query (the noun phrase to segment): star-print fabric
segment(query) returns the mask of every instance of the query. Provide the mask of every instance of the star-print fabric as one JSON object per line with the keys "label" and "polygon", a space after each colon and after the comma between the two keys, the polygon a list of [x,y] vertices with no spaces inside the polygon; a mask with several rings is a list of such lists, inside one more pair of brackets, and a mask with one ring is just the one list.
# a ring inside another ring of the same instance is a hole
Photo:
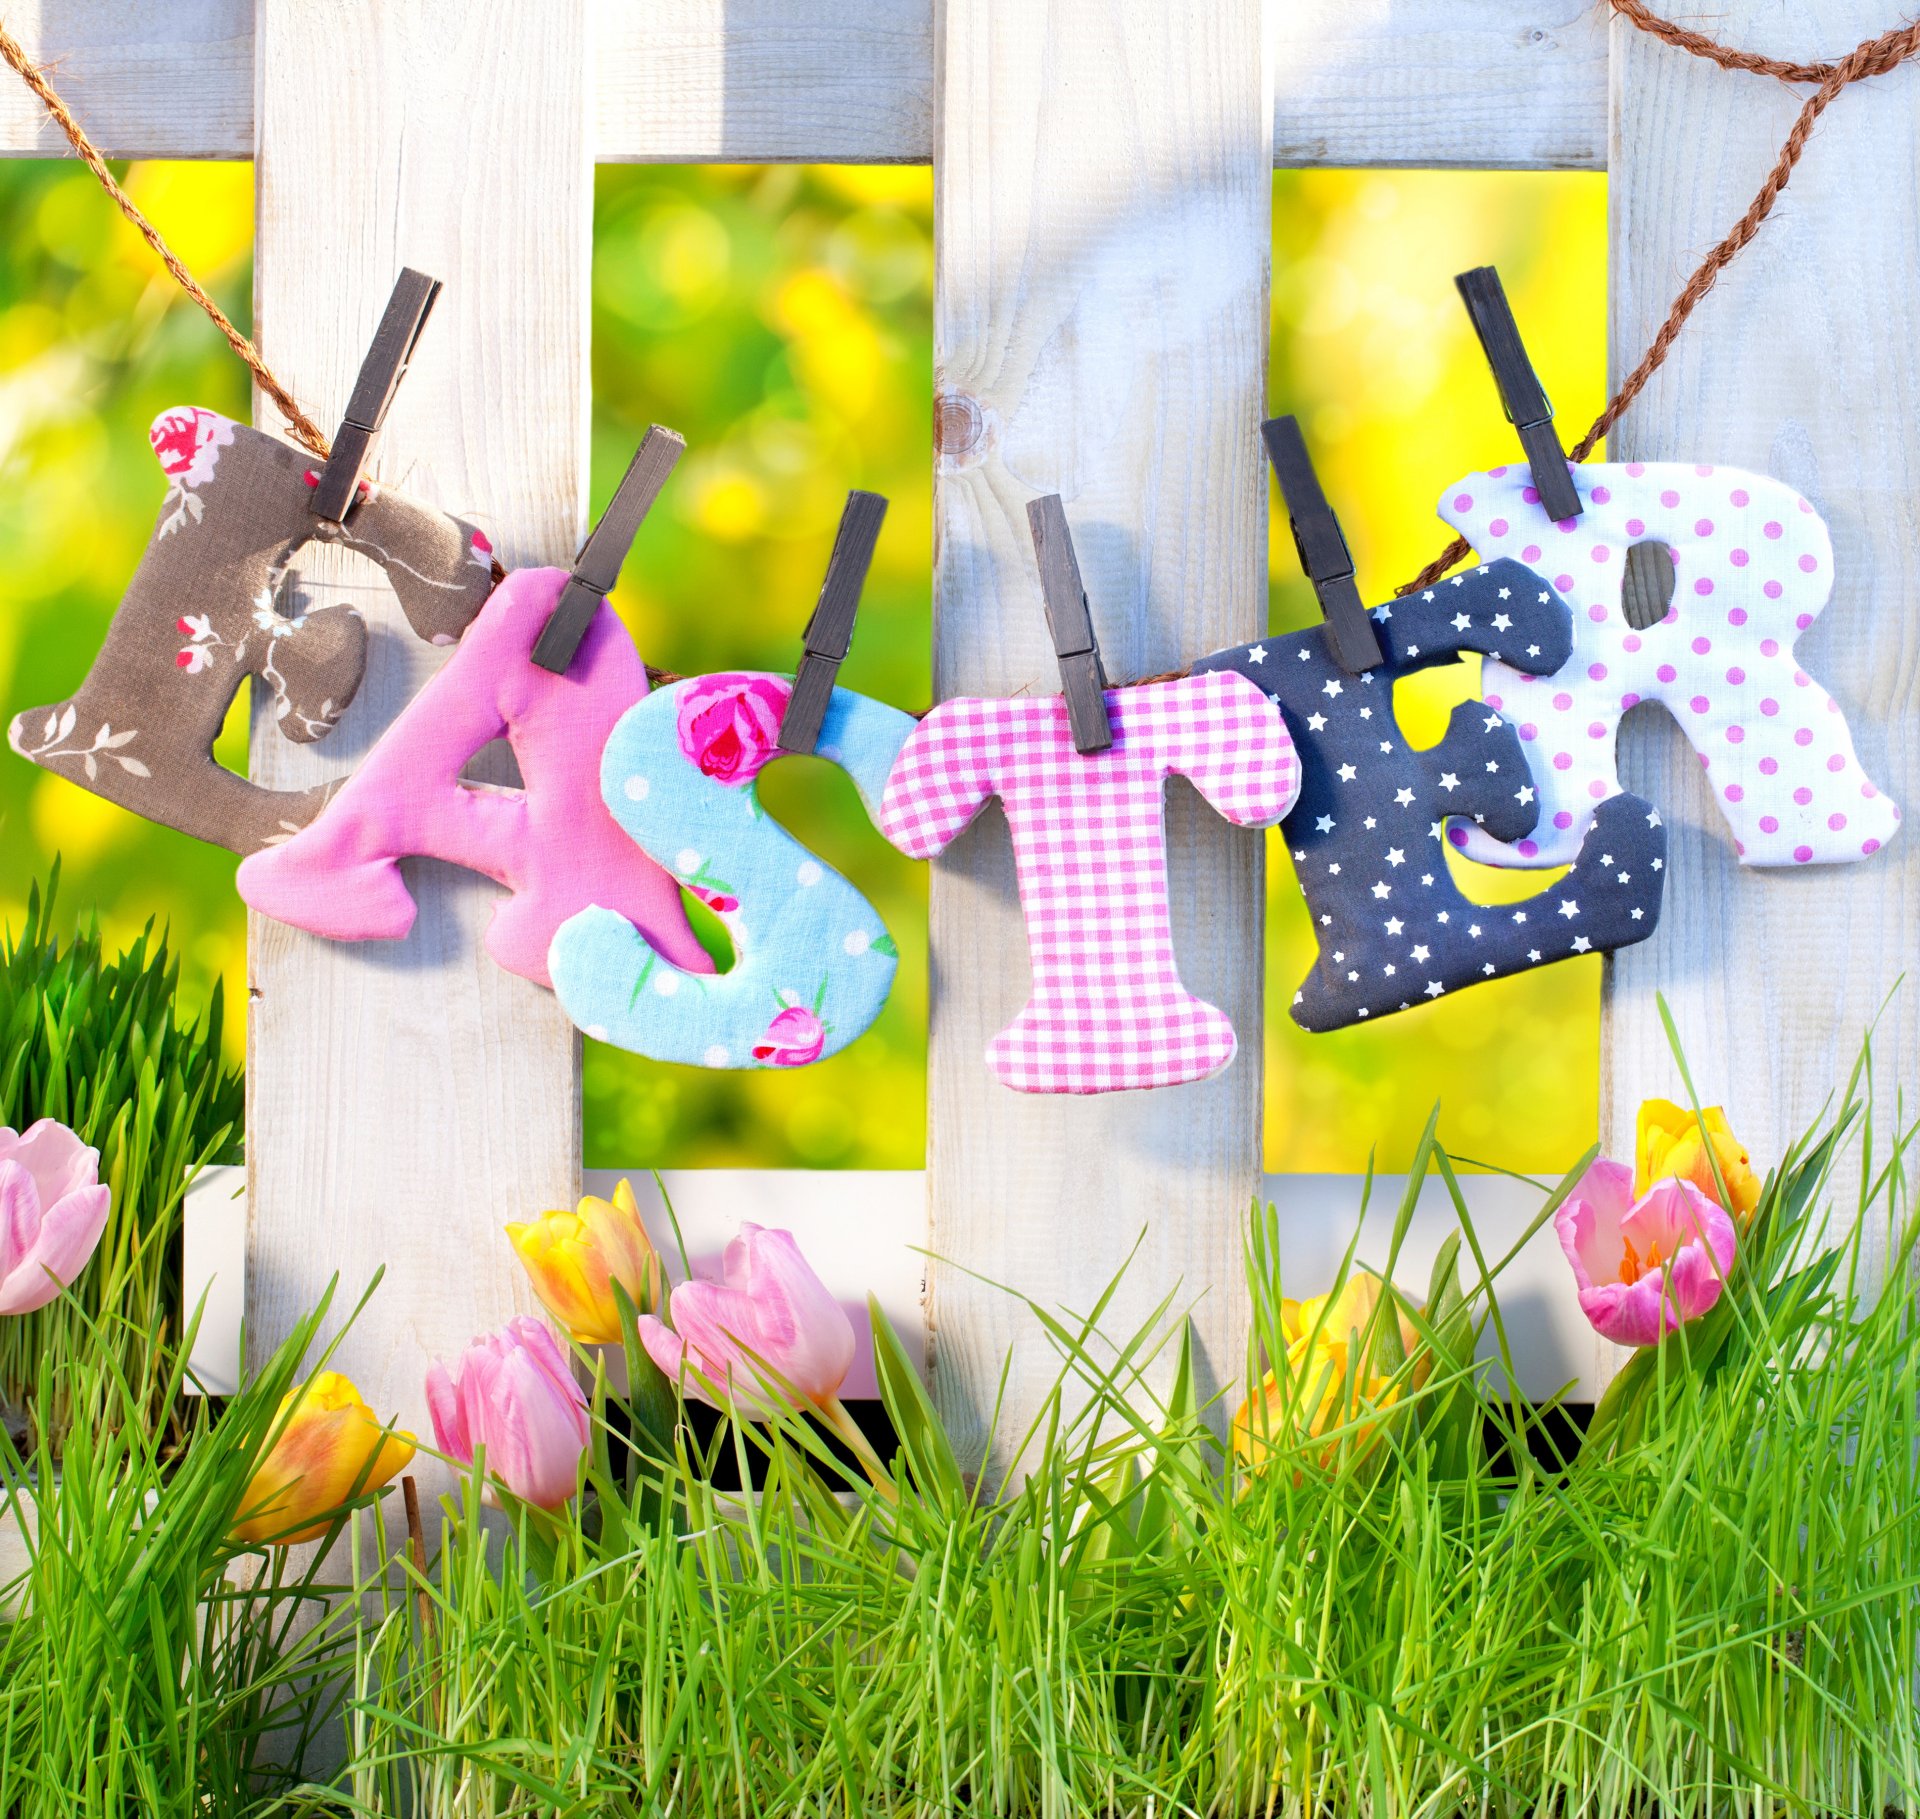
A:
{"label": "star-print fabric", "polygon": [[[757,777],[783,755],[776,743],[793,678],[764,672],[730,672],[689,678],[658,690],[619,717],[598,768],[601,796],[625,837],[714,913],[730,936],[735,962],[723,974],[683,969],[626,916],[600,904],[582,909],[558,927],[547,955],[550,974],[563,1010],[587,1035],[654,1059],[718,1069],[795,1068],[829,1057],[865,1032],[884,1005],[897,967],[897,947],[876,910],[850,882],[824,864],[775,822],[758,801]],[[822,723],[816,755],[845,769],[872,813],[913,720],[901,711],[843,688],[833,689]]]}
{"label": "star-print fabric", "polygon": [[[1831,591],[1834,558],[1827,528],[1804,497],[1769,476],[1704,465],[1627,463],[1572,469],[1585,508],[1579,519],[1550,523],[1524,468],[1496,468],[1466,477],[1443,496],[1442,513],[1484,556],[1515,556],[1551,579],[1574,609],[1570,660],[1550,675],[1528,674],[1509,663],[1488,663],[1482,681],[1486,700],[1517,723],[1539,783],[1542,817],[1532,835],[1508,846],[1484,830],[1468,830],[1468,856],[1504,866],[1559,866],[1577,851],[1596,805],[1619,792],[1615,740],[1621,715],[1642,701],[1662,704],[1694,746],[1743,864],[1769,866],[1857,860],[1875,854],[1899,825],[1899,811],[1861,767],[1839,703],[1795,660],[1793,645],[1820,612]],[[1664,619],[1643,631],[1630,626],[1621,603],[1627,550],[1648,540],[1664,545],[1677,569],[1672,604]]]}
{"label": "star-print fabric", "polygon": [[1627,946],[1653,932],[1662,896],[1666,834],[1652,805],[1625,793],[1603,803],[1569,873],[1541,895],[1519,904],[1489,907],[1468,902],[1448,874],[1445,845],[1464,845],[1469,826],[1508,842],[1531,832],[1539,812],[1537,790],[1515,728],[1489,707],[1467,702],[1455,710],[1442,741],[1425,751],[1410,747],[1393,717],[1393,684],[1402,676],[1470,650],[1550,671],[1565,663],[1572,638],[1567,605],[1539,576],[1515,561],[1500,560],[1441,582],[1432,590],[1371,609],[1386,663],[1354,677],[1333,661],[1323,627],[1210,655],[1194,671],[1232,670],[1257,682],[1283,710],[1302,769],[1300,797],[1281,827],[1314,922],[1320,953],[1292,1003],[1295,1022],[1317,1032],[1411,1008],[1471,985],[1577,955]]}
{"label": "star-print fabric", "polygon": [[878,825],[892,843],[915,858],[930,858],[951,843],[994,795],[1000,798],[1011,831],[1035,988],[1027,1007],[988,1044],[987,1065],[996,1078],[1016,1092],[1086,1094],[1167,1086],[1206,1078],[1229,1065],[1236,1037],[1225,1013],[1188,993],[1179,978],[1172,941],[1163,805],[1165,779],[1183,773],[1222,816],[1238,826],[1266,826],[1282,818],[1298,792],[1299,773],[1285,723],[1260,688],[1228,673],[1107,692],[1112,748],[1083,756],[1074,749],[1064,698],[956,699],[934,709],[905,742],[886,788]]}

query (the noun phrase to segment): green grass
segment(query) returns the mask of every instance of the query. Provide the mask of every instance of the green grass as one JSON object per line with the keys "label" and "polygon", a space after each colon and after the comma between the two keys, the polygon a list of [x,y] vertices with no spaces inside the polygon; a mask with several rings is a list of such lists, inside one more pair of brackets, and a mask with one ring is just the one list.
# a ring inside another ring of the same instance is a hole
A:
{"label": "green grass", "polygon": [[97,1357],[103,1347],[128,1385],[146,1386],[148,1418],[168,1373],[168,1354],[181,1320],[179,1238],[183,1195],[194,1171],[209,1161],[237,1159],[243,1112],[243,1079],[222,1061],[220,987],[200,1020],[185,1022],[177,1010],[178,964],[152,925],[127,951],[108,957],[96,925],[84,922],[62,941],[54,921],[57,863],[44,890],[33,887],[21,930],[0,932],[0,1123],[18,1130],[45,1116],[67,1123],[100,1152],[100,1177],[112,1188],[112,1210],[97,1253],[66,1297],[31,1315],[0,1320],[0,1402],[26,1409],[58,1439],[74,1422],[118,1417],[121,1406],[101,1377],[54,1372],[50,1397],[35,1396],[45,1361]]}
{"label": "green grass", "polygon": [[[441,1550],[416,1573],[369,1514],[348,1518],[330,1569],[360,1592],[296,1638],[286,1621],[312,1589],[285,1565],[244,1595],[228,1589],[245,1562],[220,1539],[305,1333],[219,1418],[200,1416],[176,1476],[134,1438],[72,1444],[59,1490],[29,1461],[64,1537],[19,1587],[27,1615],[0,1627],[0,1813],[335,1815],[1183,1814],[1546,1815],[1600,1819],[1879,1814],[1920,1787],[1920,1310],[1907,1131],[1876,1130],[1867,1072],[1774,1170],[1721,1305],[1621,1374],[1576,1458],[1552,1456],[1542,1410],[1510,1407],[1475,1347],[1504,1352],[1495,1259],[1483,1258],[1445,1156],[1427,1141],[1419,1159],[1453,1193],[1462,1229],[1416,1297],[1429,1375],[1401,1362],[1397,1400],[1301,1446],[1284,1422],[1263,1471],[1237,1471],[1195,1398],[1177,1318],[1096,1343],[1099,1309],[1076,1325],[1031,1306],[1060,1349],[1060,1377],[1026,1449],[1030,1475],[996,1489],[963,1470],[899,1345],[881,1332],[881,1378],[899,1442],[877,1491],[799,1417],[694,1441],[667,1386],[633,1350],[630,1405],[595,1380],[599,1429],[584,1496],[559,1517],[481,1511],[477,1477],[448,1505]],[[1285,1282],[1271,1212],[1254,1215],[1246,1258],[1256,1357],[1275,1332]],[[765,1474],[754,1498],[710,1485],[724,1455]],[[304,1773],[258,1775],[334,1724]],[[1410,1188],[1387,1255],[1366,1260],[1389,1271],[1414,1203]],[[296,1683],[306,1690],[278,1733],[268,1714]],[[1546,1219],[1573,1178],[1541,1193]]]}

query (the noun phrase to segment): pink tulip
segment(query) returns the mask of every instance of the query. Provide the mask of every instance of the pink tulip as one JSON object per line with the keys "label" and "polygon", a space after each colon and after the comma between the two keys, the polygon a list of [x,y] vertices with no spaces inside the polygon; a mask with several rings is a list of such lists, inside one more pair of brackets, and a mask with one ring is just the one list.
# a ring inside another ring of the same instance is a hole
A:
{"label": "pink tulip", "polygon": [[1620,1345],[1645,1346],[1710,1310],[1719,1298],[1737,1251],[1736,1229],[1728,1213],[1687,1178],[1662,1179],[1637,1201],[1632,1197],[1633,1173],[1626,1165],[1601,1158],[1590,1167],[1554,1217],[1560,1242],[1577,1279],[1581,1309],[1600,1335]]}
{"label": "pink tulip", "polygon": [[[798,1397],[832,1414],[855,1355],[855,1333],[847,1314],[803,1258],[791,1234],[746,1222],[724,1251],[721,1283],[694,1281],[675,1286],[669,1299],[672,1328],[649,1315],[639,1318],[640,1337],[651,1358],[668,1378],[685,1380],[688,1392],[713,1403],[724,1396],[748,1417]],[[694,1371],[706,1379],[711,1391],[694,1378]]]}
{"label": "pink tulip", "polygon": [[555,1510],[573,1496],[590,1433],[587,1402],[549,1328],[535,1319],[518,1315],[496,1333],[477,1337],[459,1362],[457,1378],[437,1361],[427,1375],[426,1390],[438,1449],[463,1464],[471,1464],[477,1447],[485,1447],[485,1468],[524,1502]]}
{"label": "pink tulip", "polygon": [[0,1314],[23,1314],[47,1305],[81,1273],[98,1244],[110,1209],[111,1190],[98,1182],[99,1151],[84,1144],[71,1128],[45,1117],[20,1134],[0,1127]]}

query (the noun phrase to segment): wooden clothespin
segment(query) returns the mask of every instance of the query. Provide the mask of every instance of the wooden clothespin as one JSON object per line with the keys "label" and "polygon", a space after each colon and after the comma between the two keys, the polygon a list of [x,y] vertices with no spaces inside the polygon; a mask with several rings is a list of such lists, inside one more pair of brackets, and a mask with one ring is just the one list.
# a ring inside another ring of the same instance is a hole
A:
{"label": "wooden clothespin", "polygon": [[640,527],[686,447],[684,438],[669,428],[650,426],[609,504],[579,552],[565,586],[532,652],[533,662],[557,675],[567,671],[596,612],[616,583],[625,558]]}
{"label": "wooden clothespin", "polygon": [[848,654],[859,602],[889,501],[882,495],[856,490],[849,493],[818,599],[803,634],[803,653],[776,739],[779,750],[802,755],[814,753],[840,665]]}
{"label": "wooden clothespin", "polygon": [[312,502],[315,515],[336,522],[343,521],[355,499],[370,452],[442,286],[440,281],[410,268],[402,269],[361,367],[343,419],[315,488]]}
{"label": "wooden clothespin", "polygon": [[1104,695],[1107,686],[1083,584],[1060,498],[1056,493],[1029,502],[1027,509],[1038,565],[1046,615],[1059,666],[1076,752],[1089,755],[1112,747],[1112,730]]}
{"label": "wooden clothespin", "polygon": [[1336,517],[1320,485],[1295,417],[1272,418],[1261,425],[1264,444],[1286,509],[1303,571],[1313,586],[1325,618],[1329,647],[1336,661],[1350,674],[1359,674],[1383,663],[1383,654],[1356,585],[1354,563]]}
{"label": "wooden clothespin", "polygon": [[1553,410],[1529,359],[1495,267],[1483,266],[1458,275],[1455,281],[1495,377],[1506,415],[1516,428],[1539,498],[1554,523],[1579,517],[1583,506],[1568,472],[1565,453],[1553,428]]}

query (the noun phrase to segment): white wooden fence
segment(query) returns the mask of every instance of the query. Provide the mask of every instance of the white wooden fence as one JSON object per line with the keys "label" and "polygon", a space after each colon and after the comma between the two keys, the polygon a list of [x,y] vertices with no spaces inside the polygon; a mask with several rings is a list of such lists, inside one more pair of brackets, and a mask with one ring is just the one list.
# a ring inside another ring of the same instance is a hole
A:
{"label": "white wooden fence", "polygon": [[[258,333],[269,362],[311,406],[344,399],[396,269],[410,263],[448,280],[430,339],[391,416],[381,455],[425,499],[485,510],[509,565],[568,560],[585,518],[591,192],[594,161],[933,161],[937,204],[935,666],[939,694],[1053,687],[1022,508],[1036,492],[1065,494],[1111,670],[1138,674],[1256,634],[1263,624],[1269,511],[1255,426],[1263,413],[1273,165],[1608,167],[1612,186],[1612,362],[1631,365],[1698,257],[1743,210],[1794,116],[1796,93],[1670,51],[1579,0],[162,0],[10,0],[7,20],[111,154],[256,160]],[[269,1345],[337,1270],[351,1286],[387,1264],[379,1315],[354,1333],[344,1362],[379,1406],[420,1422],[422,1367],[522,1301],[500,1219],[573,1196],[580,1160],[578,1045],[551,999],[487,962],[476,940],[487,888],[428,866],[416,932],[400,949],[335,947],[256,921],[251,938],[248,1293],[253,1346]],[[990,1081],[979,1051],[1025,994],[1024,946],[1003,825],[981,825],[934,869],[929,1169],[899,1189],[911,1240],[935,1253],[924,1315],[937,1393],[964,1426],[988,1406],[1008,1354],[1016,1414],[1052,1369],[1035,1331],[968,1269],[1083,1308],[1143,1226],[1149,1234],[1116,1324],[1182,1278],[1191,1293],[1236,1280],[1240,1220],[1259,1185],[1261,846],[1176,799],[1169,814],[1182,971],[1235,1021],[1242,1055],[1219,1081],[1116,1101],[1021,1100]],[[1778,213],[1709,299],[1612,443],[1618,458],[1696,458],[1769,470],[1810,494],[1834,528],[1840,584],[1804,649],[1851,716],[1866,767],[1909,804],[1920,797],[1920,447],[1914,371],[1920,332],[1920,77],[1910,68],[1852,90],[1828,114]],[[1894,976],[1920,952],[1920,859],[1910,837],[1873,864],[1790,875],[1740,872],[1690,754],[1664,722],[1629,725],[1626,779],[1666,808],[1673,854],[1662,930],[1611,965],[1605,1002],[1602,1137],[1621,1147],[1639,1096],[1674,1084],[1653,994],[1671,999],[1699,1073],[1764,1157],[1815,1111]],[[1693,0],[1679,16],[1727,42],[1796,58],[1836,54],[1892,23],[1888,0]],[[256,741],[256,776],[287,786],[349,765],[436,659],[414,640],[385,636],[341,733],[318,749]],[[50,156],[64,149],[26,92],[0,85],[0,153]],[[1238,1298],[1211,1292],[1197,1316],[1211,1375],[1230,1379],[1243,1354]],[[1883,1072],[1920,1080],[1920,994],[1910,988],[1881,1023]],[[719,1184],[721,1212],[769,1214],[757,1189]],[[328,570],[307,585],[365,586]]]}

